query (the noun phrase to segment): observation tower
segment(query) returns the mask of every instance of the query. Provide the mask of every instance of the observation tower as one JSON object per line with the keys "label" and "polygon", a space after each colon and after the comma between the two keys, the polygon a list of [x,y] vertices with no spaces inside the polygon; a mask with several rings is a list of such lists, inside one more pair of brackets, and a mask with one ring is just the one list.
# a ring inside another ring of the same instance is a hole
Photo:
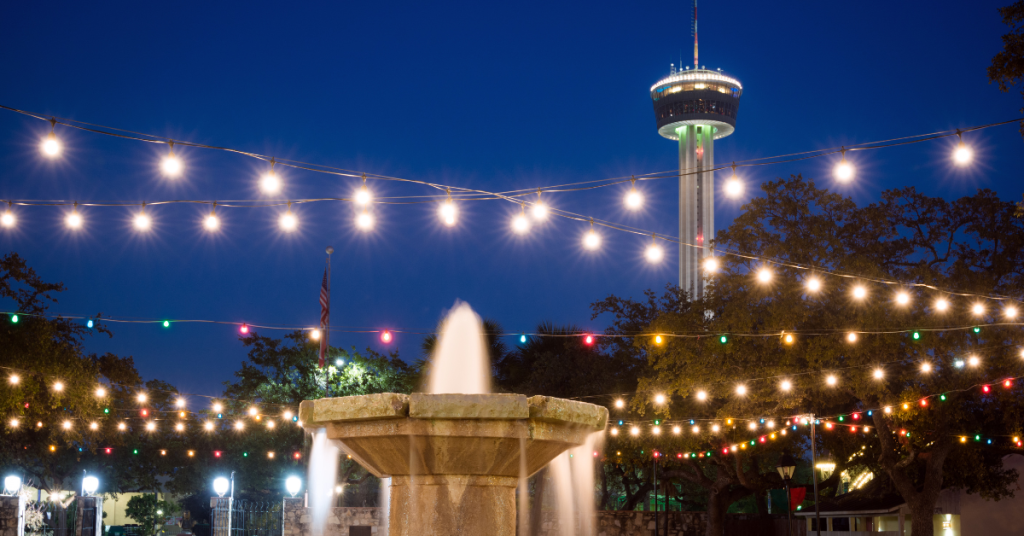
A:
{"label": "observation tower", "polygon": [[704,290],[702,260],[711,254],[707,241],[714,237],[714,176],[714,141],[734,133],[742,86],[739,81],[723,74],[720,70],[708,70],[698,65],[695,1],[693,17],[694,51],[694,67],[677,70],[673,64],[668,76],[655,83],[650,89],[658,132],[661,136],[678,142],[679,164],[679,236],[684,244],[679,247],[679,285],[694,297],[702,295]]}

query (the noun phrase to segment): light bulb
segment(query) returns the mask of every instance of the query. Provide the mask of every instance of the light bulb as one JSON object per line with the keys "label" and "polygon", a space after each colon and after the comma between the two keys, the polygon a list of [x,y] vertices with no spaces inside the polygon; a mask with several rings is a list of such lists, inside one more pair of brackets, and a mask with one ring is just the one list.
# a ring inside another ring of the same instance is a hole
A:
{"label": "light bulb", "polygon": [[1004,314],[1006,318],[1011,320],[1016,318],[1018,314],[1017,308],[1011,305],[1012,306],[1007,306],[1004,310]]}
{"label": "light bulb", "polygon": [[623,409],[625,404],[623,399],[617,399],[615,402],[615,407],[621,409],[622,407]]}
{"label": "light bulb", "polygon": [[185,425],[182,423],[177,423],[175,426],[175,430],[180,432],[185,430]]}
{"label": "light bulb", "polygon": [[144,212],[140,212],[133,218],[133,224],[136,229],[142,231],[148,230],[151,226],[151,220],[149,216]]}
{"label": "light bulb", "polygon": [[821,282],[817,277],[812,277],[807,280],[806,284],[807,288],[811,292],[818,292],[821,288]]}
{"label": "light bulb", "polygon": [[652,244],[647,248],[645,252],[645,256],[648,261],[652,263],[657,263],[661,261],[664,256],[664,252],[662,248],[656,244]]}
{"label": "light bulb", "polygon": [[72,423],[69,421],[65,420],[62,424],[64,429],[66,430],[70,430],[72,426]]}
{"label": "light bulb", "polygon": [[220,224],[219,219],[217,216],[211,213],[210,215],[206,216],[203,223],[205,228],[210,231],[214,231],[218,229]]}
{"label": "light bulb", "polygon": [[186,402],[184,398],[178,398],[175,403],[176,406],[180,408],[184,408],[186,406]]}
{"label": "light bulb", "polygon": [[91,424],[90,422],[89,428],[92,430],[98,430],[98,423],[94,422],[92,422]]}
{"label": "light bulb", "polygon": [[701,401],[706,401],[707,397],[708,396],[706,392],[702,390],[703,391],[698,391],[696,395],[697,399]]}
{"label": "light bulb", "polygon": [[985,313],[985,309],[984,305],[980,303],[977,303],[972,306],[972,313],[976,316],[980,316],[984,314]]}
{"label": "light bulb", "polygon": [[533,205],[532,210],[532,214],[535,219],[539,220],[543,220],[547,218],[548,214],[548,207],[542,202],[538,201]]}
{"label": "light bulb", "polygon": [[147,431],[155,431],[156,427],[155,423],[151,422],[148,422],[145,427]]}
{"label": "light bulb", "polygon": [[940,312],[946,311],[949,307],[949,302],[945,299],[941,298],[935,301],[935,309]]}
{"label": "light bulb", "polygon": [[826,381],[827,385],[831,386],[835,386],[837,384],[837,380],[836,376],[832,375],[829,375],[826,379]]}
{"label": "light bulb", "polygon": [[68,227],[72,229],[77,229],[81,228],[83,221],[81,216],[74,210],[68,214],[65,220]]}
{"label": "light bulb", "polygon": [[244,423],[241,421],[237,421],[234,426],[236,430],[240,431],[244,430]]}
{"label": "light bulb", "polygon": [[910,301],[910,297],[908,293],[904,292],[899,292],[896,296],[896,300],[897,304],[902,305],[907,305]]}
{"label": "light bulb", "polygon": [[374,224],[374,219],[372,215],[365,211],[363,211],[357,216],[356,223],[357,227],[364,230],[369,230],[373,228]]}
{"label": "light bulb", "polygon": [[53,389],[58,392],[59,392],[63,391],[64,387],[63,383],[58,381],[53,384]]}
{"label": "light bulb", "polygon": [[699,426],[695,426],[697,425],[693,426],[691,430],[694,434],[698,434],[700,431],[700,430]]}
{"label": "light bulb", "polygon": [[842,152],[842,157],[839,163],[834,167],[834,175],[836,179],[842,182],[846,182],[852,179],[854,175],[854,167],[845,159],[845,149]]}
{"label": "light bulb", "polygon": [[884,376],[884,371],[881,369],[875,369],[873,373],[873,377],[876,379],[882,379]]}
{"label": "light bulb", "polygon": [[653,426],[651,430],[653,435],[660,435],[661,431],[661,427],[659,426]]}
{"label": "light bulb", "polygon": [[281,215],[279,222],[281,228],[285,231],[290,232],[295,230],[297,226],[297,220],[290,210],[285,213]]}
{"label": "light bulb", "polygon": [[515,216],[512,223],[513,230],[518,234],[522,234],[526,233],[529,229],[530,225],[529,221],[524,214],[520,214]]}
{"label": "light bulb", "polygon": [[979,365],[980,363],[980,359],[976,356],[970,356],[968,360],[968,365],[975,367]]}
{"label": "light bulb", "polygon": [[320,339],[321,335],[321,333],[319,329],[312,329],[310,332],[310,338],[315,341]]}
{"label": "light bulb", "polygon": [[867,292],[865,287],[858,285],[853,290],[853,296],[857,299],[862,299],[866,297]]}
{"label": "light bulb", "polygon": [[594,250],[600,246],[601,241],[601,237],[591,228],[584,236],[583,242],[586,249]]}
{"label": "light bulb", "polygon": [[9,376],[9,382],[13,385],[17,385],[20,381],[19,375],[13,374]]}
{"label": "light bulb", "polygon": [[744,183],[734,175],[734,176],[727,180],[724,187],[724,190],[727,196],[731,198],[738,198],[744,193]]}
{"label": "light bulb", "polygon": [[928,373],[930,372],[932,368],[930,364],[926,362],[921,365],[921,371],[924,373]]}
{"label": "light bulb", "polygon": [[366,206],[369,205],[372,199],[372,195],[371,194],[364,184],[360,188],[356,193],[355,198],[356,203],[362,206]]}
{"label": "light bulb", "polygon": [[716,273],[720,266],[718,259],[714,257],[706,257],[703,263],[704,270],[708,273]]}
{"label": "light bulb", "polygon": [[630,190],[625,197],[625,203],[628,208],[634,210],[639,209],[642,205],[644,200],[643,195],[639,192],[633,186]]}
{"label": "light bulb", "polygon": [[440,216],[445,225],[450,227],[456,224],[457,209],[453,202],[449,199],[447,200],[440,206],[439,211]]}
{"label": "light bulb", "polygon": [[62,147],[60,143],[56,138],[52,131],[42,143],[41,148],[42,152],[47,156],[51,158],[57,157],[60,154]]}
{"label": "light bulb", "polygon": [[738,385],[736,389],[736,393],[741,396],[746,394],[747,390],[747,388],[743,385]]}
{"label": "light bulb", "polygon": [[97,397],[101,397],[101,398],[106,396],[106,389],[102,387],[98,387],[95,393]]}
{"label": "light bulb", "polygon": [[171,177],[175,177],[181,173],[183,165],[180,159],[173,153],[173,142],[169,142],[169,153],[163,160],[161,166],[164,173]]}
{"label": "light bulb", "polygon": [[849,343],[853,343],[857,342],[858,338],[858,334],[854,332],[849,332],[847,335],[847,340]]}
{"label": "light bulb", "polygon": [[630,431],[631,435],[636,436],[637,436],[640,434],[640,430],[638,427],[634,426],[633,426]]}
{"label": "light bulb", "polygon": [[147,400],[147,395],[144,393],[139,393],[137,396],[137,401],[140,403],[145,403]]}
{"label": "light bulb", "polygon": [[666,399],[665,395],[661,394],[657,394],[654,398],[655,403],[660,405],[665,403]]}
{"label": "light bulb", "polygon": [[953,153],[954,160],[957,164],[962,166],[970,163],[973,157],[973,151],[968,147],[961,140]]}
{"label": "light bulb", "polygon": [[13,213],[8,208],[0,218],[0,223],[5,227],[9,228],[14,226],[16,219]]}
{"label": "light bulb", "polygon": [[757,278],[760,282],[765,283],[771,281],[772,277],[772,273],[770,269],[766,268],[763,268],[758,271]]}
{"label": "light bulb", "polygon": [[118,422],[117,429],[121,431],[127,430],[126,429],[126,425],[124,422],[120,422],[119,424]]}
{"label": "light bulb", "polygon": [[260,187],[262,191],[268,194],[273,194],[279,192],[281,188],[281,181],[275,172],[271,170],[263,176],[260,182]]}
{"label": "light bulb", "polygon": [[214,425],[213,423],[209,421],[203,424],[204,429],[208,431],[212,431],[214,429]]}
{"label": "light bulb", "polygon": [[783,380],[780,385],[781,390],[786,391],[790,391],[792,388],[792,384],[791,382],[787,380]]}

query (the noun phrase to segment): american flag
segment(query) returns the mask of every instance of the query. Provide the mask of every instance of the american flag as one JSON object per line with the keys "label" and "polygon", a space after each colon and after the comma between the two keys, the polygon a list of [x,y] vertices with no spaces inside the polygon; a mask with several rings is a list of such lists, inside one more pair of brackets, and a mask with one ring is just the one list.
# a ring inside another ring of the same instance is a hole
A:
{"label": "american flag", "polygon": [[327,269],[325,269],[320,295],[321,314],[320,323],[320,332],[321,330],[319,357],[319,365],[321,369],[325,366],[325,359],[328,342],[329,312],[330,308],[330,292]]}

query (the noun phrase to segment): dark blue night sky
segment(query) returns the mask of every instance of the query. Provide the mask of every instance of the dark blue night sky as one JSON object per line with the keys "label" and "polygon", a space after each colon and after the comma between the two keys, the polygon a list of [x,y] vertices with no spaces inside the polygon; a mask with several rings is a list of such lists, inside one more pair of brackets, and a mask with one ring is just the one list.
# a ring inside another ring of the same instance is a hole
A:
{"label": "dark blue night sky", "polygon": [[[0,10],[0,104],[99,124],[381,174],[496,191],[668,170],[677,166],[675,145],[657,135],[648,90],[674,64],[692,62],[687,2],[464,3],[68,2],[6,2]],[[316,325],[325,246],[334,245],[333,325],[430,331],[457,298],[513,331],[533,329],[543,319],[602,330],[604,319],[590,320],[589,304],[611,294],[636,297],[676,280],[675,251],[656,268],[643,261],[644,238],[607,231],[596,255],[579,246],[586,225],[562,220],[545,223],[523,238],[510,233],[509,220],[519,207],[497,201],[462,204],[460,222],[453,230],[441,226],[433,204],[376,206],[377,228],[368,236],[353,227],[354,209],[340,202],[297,207],[301,232],[285,236],[277,230],[277,209],[221,210],[224,229],[212,238],[201,228],[202,206],[154,207],[154,230],[143,236],[132,230],[130,209],[85,209],[86,228],[74,235],[63,228],[63,208],[20,208],[17,228],[0,232],[0,252],[17,251],[48,280],[63,281],[69,289],[51,311],[64,314],[103,314],[123,318],[190,318],[301,326]],[[1015,118],[1022,104],[1019,92],[1000,93],[984,74],[1005,30],[995,9],[1011,0],[891,2],[887,3],[706,1],[700,11],[701,63],[739,78],[745,86],[736,134],[716,144],[718,163],[977,125]],[[42,158],[37,147],[49,124],[0,111],[0,198],[138,202],[166,199],[259,199],[257,180],[266,167],[261,161],[219,152],[182,149],[185,177],[168,181],[156,167],[165,147],[58,129],[67,151],[57,162]],[[888,188],[914,186],[931,195],[953,198],[991,187],[1005,199],[1020,199],[1024,150],[1015,124],[970,135],[978,162],[967,170],[950,165],[951,140],[856,154],[858,178],[840,190],[867,204]],[[132,355],[145,377],[165,379],[187,392],[217,394],[245,355],[234,327],[177,323],[168,330],[154,325],[114,325],[115,338],[93,337],[88,350]],[[623,210],[621,187],[547,197],[553,206],[676,236],[676,184],[668,180],[642,184],[648,202],[641,216]],[[290,198],[348,196],[357,180],[285,170],[286,194]],[[831,161],[821,159],[746,171],[749,185],[798,172],[832,188]],[[370,183],[377,195],[427,195],[435,192],[416,185]],[[335,334],[334,345],[385,348],[373,335]],[[742,205],[718,195],[716,226],[726,227]],[[393,345],[407,359],[418,357],[419,335],[401,334]]]}

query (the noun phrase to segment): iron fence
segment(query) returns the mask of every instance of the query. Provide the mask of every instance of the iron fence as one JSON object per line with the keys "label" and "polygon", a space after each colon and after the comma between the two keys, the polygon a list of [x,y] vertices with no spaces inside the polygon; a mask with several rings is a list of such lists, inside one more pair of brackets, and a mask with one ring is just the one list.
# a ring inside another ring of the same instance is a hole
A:
{"label": "iron fence", "polygon": [[[225,519],[226,516],[230,516],[230,532],[222,536],[282,536],[283,530],[282,502],[270,502],[238,500],[220,502],[214,507],[213,512],[215,519]],[[219,522],[215,522],[214,527],[225,527]],[[219,533],[222,528],[218,528],[214,531]]]}

